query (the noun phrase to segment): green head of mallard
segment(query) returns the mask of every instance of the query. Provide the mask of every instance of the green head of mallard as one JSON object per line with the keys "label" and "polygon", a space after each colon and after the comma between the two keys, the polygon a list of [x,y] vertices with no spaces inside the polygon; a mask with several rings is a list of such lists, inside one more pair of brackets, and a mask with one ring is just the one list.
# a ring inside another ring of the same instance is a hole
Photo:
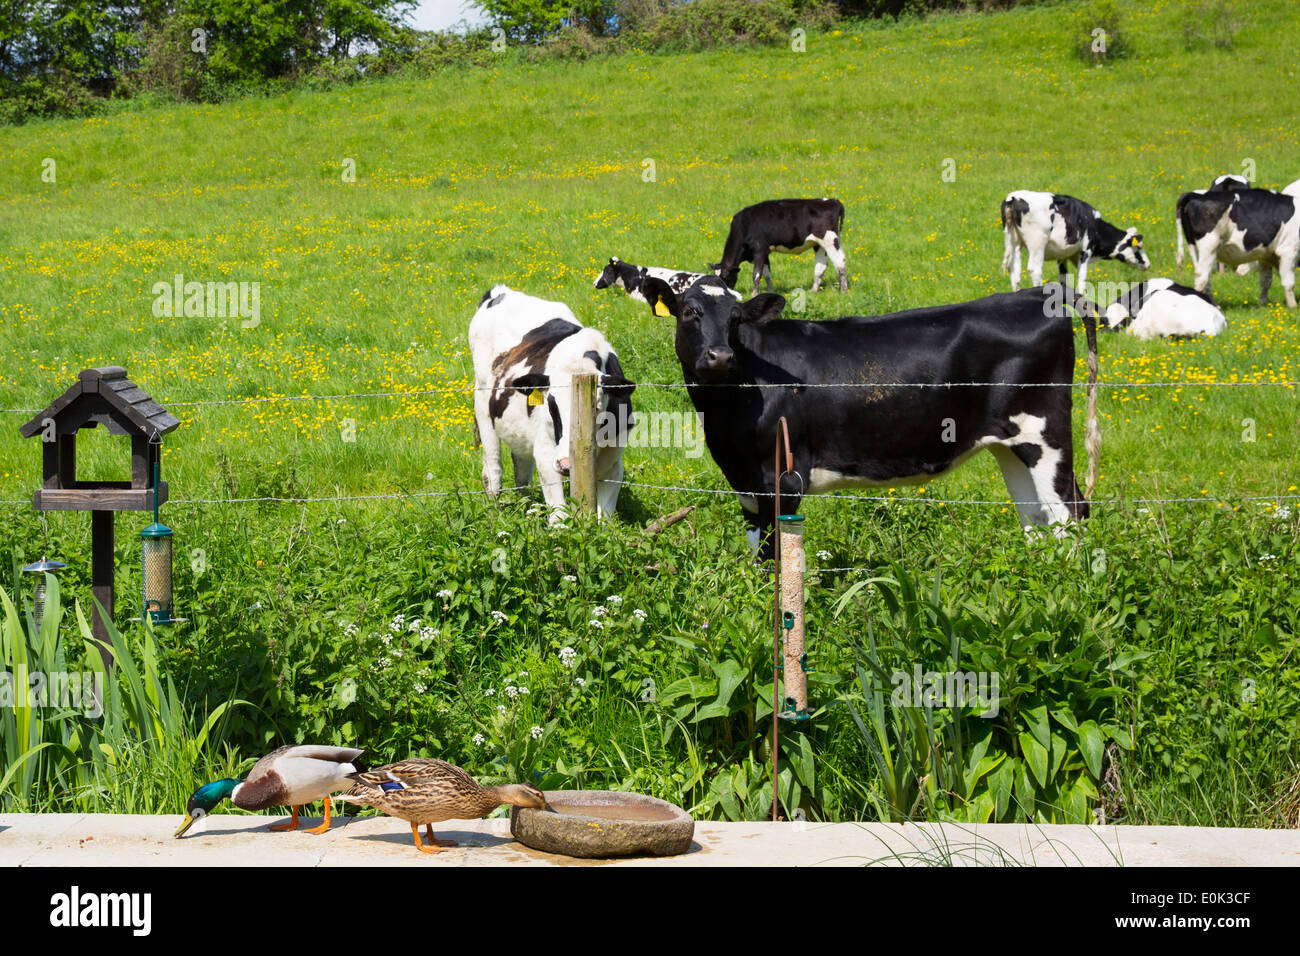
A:
{"label": "green head of mallard", "polygon": [[181,837],[194,823],[207,815],[219,803],[230,796],[242,781],[228,778],[206,784],[195,791],[188,800],[186,811],[186,817],[175,833],[176,838]]}

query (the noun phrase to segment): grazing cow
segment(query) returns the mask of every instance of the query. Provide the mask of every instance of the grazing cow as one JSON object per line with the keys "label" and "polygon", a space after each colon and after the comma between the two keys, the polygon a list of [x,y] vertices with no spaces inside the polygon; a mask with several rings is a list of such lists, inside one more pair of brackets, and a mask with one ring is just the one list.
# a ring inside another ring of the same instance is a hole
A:
{"label": "grazing cow", "polygon": [[[1250,181],[1243,177],[1233,174],[1224,174],[1215,178],[1207,189],[1201,190],[1193,190],[1192,193],[1198,195],[1214,191],[1252,188]],[[1184,239],[1181,228],[1178,224],[1176,218],[1176,234],[1177,238],[1176,265],[1181,268],[1184,251]],[[1250,269],[1251,265],[1244,265],[1238,268],[1239,274],[1246,275]],[[1221,275],[1227,269],[1221,261],[1218,265],[1218,271]]]}
{"label": "grazing cow", "polygon": [[708,265],[714,275],[722,277],[728,286],[734,288],[739,280],[739,264],[748,261],[753,264],[753,294],[757,294],[761,278],[765,276],[769,292],[773,288],[768,259],[771,252],[799,253],[816,246],[812,292],[818,292],[828,261],[836,267],[842,294],[848,289],[846,263],[841,241],[845,211],[843,204],[835,198],[769,200],[746,207],[733,216],[721,261]]}
{"label": "grazing cow", "polygon": [[1125,262],[1142,270],[1150,269],[1150,262],[1143,249],[1142,237],[1132,228],[1122,230],[1105,221],[1092,206],[1073,197],[1049,193],[1020,190],[1010,193],[1001,204],[1001,219],[1004,230],[1004,246],[1003,271],[1010,274],[1012,291],[1019,290],[1021,269],[1021,245],[1028,251],[1028,269],[1033,285],[1041,285],[1044,260],[1058,260],[1061,282],[1066,282],[1068,261],[1075,263],[1078,289],[1083,290],[1090,261],[1094,259],[1112,259]]}
{"label": "grazing cow", "polygon": [[602,515],[614,513],[623,473],[622,455],[632,418],[630,396],[635,384],[626,379],[615,352],[600,332],[583,326],[563,303],[545,301],[498,284],[485,293],[470,325],[468,337],[476,376],[475,409],[476,426],[482,441],[482,474],[487,491],[494,496],[500,494],[502,473],[500,445],[503,440],[511,452],[516,489],[529,485],[536,464],[552,524],[563,517],[564,479],[570,468],[570,438],[571,384],[573,376],[585,372],[598,373],[597,413],[608,412],[617,424],[617,441],[598,448],[596,464],[598,511]]}
{"label": "grazing cow", "polygon": [[[647,277],[656,277],[666,282],[673,291],[679,294],[705,274],[680,271],[659,267],[643,267],[624,262],[616,257],[611,257],[608,263],[594,281],[594,288],[599,289],[611,287],[622,288],[630,298],[642,302],[646,301],[640,288]],[[739,292],[731,290],[731,294],[738,299],[743,298]]]}
{"label": "grazing cow", "polygon": [[[1300,214],[1297,197],[1265,189],[1238,189],[1184,193],[1177,202],[1176,210],[1179,239],[1185,238],[1192,251],[1196,291],[1209,292],[1211,272],[1217,260],[1237,267],[1257,262],[1260,270],[1260,302],[1266,305],[1274,268],[1280,273],[1288,308],[1295,308],[1294,273],[1300,254]],[[1180,240],[1176,264],[1182,266],[1182,245]]]}
{"label": "grazing cow", "polygon": [[1105,313],[1108,327],[1114,331],[1124,328],[1139,339],[1166,337],[1216,336],[1226,328],[1226,318],[1208,296],[1166,278],[1158,278],[1137,284],[1108,307]]}
{"label": "grazing cow", "polygon": [[[994,453],[1025,527],[1086,517],[1089,506],[1074,477],[1071,413],[1075,352],[1072,320],[1063,305],[1070,294],[1059,285],[991,296],[970,303],[912,310],[873,318],[851,317],[828,321],[777,320],[785,298],[768,292],[741,304],[730,298],[719,279],[703,278],[680,296],[652,277],[645,290],[654,310],[661,303],[676,320],[675,348],[693,405],[702,418],[707,447],[741,502],[751,544],[770,557],[774,506],[773,448],[780,417],[787,418],[797,478],[782,481],[782,509],[794,513],[803,495],[847,487],[924,483],[951,470],[983,447]],[[1095,481],[1100,443],[1096,412],[1096,321],[1090,305],[1085,323],[1088,345],[1088,494]]]}

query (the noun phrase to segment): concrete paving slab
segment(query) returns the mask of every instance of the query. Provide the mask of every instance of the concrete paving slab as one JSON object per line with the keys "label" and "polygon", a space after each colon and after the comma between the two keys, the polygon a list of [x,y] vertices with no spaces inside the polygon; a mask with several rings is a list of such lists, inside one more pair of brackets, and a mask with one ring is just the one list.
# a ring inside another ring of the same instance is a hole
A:
{"label": "concrete paving slab", "polygon": [[[286,819],[239,814],[211,815],[179,841],[172,836],[181,816],[45,814],[0,814],[0,866],[504,866],[859,866],[864,865],[1053,866],[1300,866],[1300,830],[1215,829],[1211,828],[845,823],[698,822],[691,851],[679,857],[612,860],[581,860],[538,852],[512,840],[508,818],[449,822],[435,829],[438,837],[461,844],[435,855],[416,852],[408,824],[385,816],[337,817],[327,834],[268,832],[267,825]],[[320,821],[303,817],[303,828]]]}

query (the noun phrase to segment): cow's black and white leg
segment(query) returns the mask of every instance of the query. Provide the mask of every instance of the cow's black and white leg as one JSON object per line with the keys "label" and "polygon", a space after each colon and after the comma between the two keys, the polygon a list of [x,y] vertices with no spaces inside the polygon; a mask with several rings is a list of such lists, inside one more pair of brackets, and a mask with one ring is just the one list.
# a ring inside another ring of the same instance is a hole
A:
{"label": "cow's black and white leg", "polygon": [[848,288],[846,260],[840,238],[834,230],[828,230],[818,241],[826,256],[837,271],[841,293],[846,293]]}
{"label": "cow's black and white leg", "polygon": [[1271,264],[1265,260],[1260,260],[1259,268],[1260,304],[1267,307],[1269,291],[1271,286],[1273,269]]}
{"label": "cow's black and white leg", "polygon": [[550,512],[548,520],[552,525],[566,518],[565,505],[565,477],[554,464],[554,454],[534,456],[539,481],[545,502]]}
{"label": "cow's black and white leg", "polygon": [[486,492],[494,497],[500,494],[502,474],[501,451],[501,442],[496,433],[488,408],[487,394],[479,390],[476,394],[475,418],[482,444],[481,454],[482,458],[482,478]]}
{"label": "cow's black and white leg", "polygon": [[[1080,295],[1087,295],[1086,286],[1087,276],[1090,260],[1090,256],[1085,253],[1080,253],[1074,260],[1076,271],[1076,289]],[[1063,276],[1062,285],[1066,284]]]}
{"label": "cow's black and white leg", "polygon": [[1046,418],[1021,412],[1010,419],[1019,431],[999,444],[990,446],[1001,467],[1011,498],[1015,501],[1023,527],[1064,523],[1086,511],[1086,504],[1079,493],[1072,468],[1072,450],[1069,440],[1068,417],[1064,428],[1052,427]]}
{"label": "cow's black and white leg", "polygon": [[1278,269],[1285,296],[1287,308],[1297,308],[1297,302],[1295,292],[1295,270],[1300,261],[1300,250],[1281,257],[1279,262]]}
{"label": "cow's black and white leg", "polygon": [[1020,285],[1022,269],[1022,253],[1020,233],[1008,225],[1004,230],[1004,247],[1003,270],[1009,274],[1011,283],[1012,291],[1018,291]]}
{"label": "cow's black and white leg", "polygon": [[[1045,258],[1046,242],[1044,239],[1041,243],[1025,244],[1028,255],[1027,267],[1032,286],[1040,286],[1042,282],[1042,275]],[[1013,281],[1013,292],[1019,288],[1019,271],[1018,266]]]}
{"label": "cow's black and white leg", "polygon": [[1195,252],[1193,259],[1195,266],[1194,288],[1201,293],[1213,294],[1210,287],[1212,270],[1217,261],[1218,236],[1213,233],[1209,233],[1191,245]]}
{"label": "cow's black and white leg", "polygon": [[815,292],[819,291],[821,285],[822,279],[828,264],[827,253],[823,247],[819,246],[815,251],[814,272],[814,277],[811,291]]}
{"label": "cow's black and white leg", "polygon": [[517,454],[511,451],[514,482],[515,491],[523,491],[530,485],[533,476],[534,464],[530,456]]}

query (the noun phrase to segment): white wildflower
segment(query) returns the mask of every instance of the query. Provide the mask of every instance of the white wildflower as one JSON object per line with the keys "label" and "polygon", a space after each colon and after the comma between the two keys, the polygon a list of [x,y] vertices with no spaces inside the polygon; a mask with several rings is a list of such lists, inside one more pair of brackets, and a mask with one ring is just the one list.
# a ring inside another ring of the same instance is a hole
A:
{"label": "white wildflower", "polygon": [[443,589],[438,591],[436,595],[439,598],[444,600],[449,599],[453,596],[453,592],[449,589]]}
{"label": "white wildflower", "polygon": [[506,711],[505,705],[497,705],[497,712],[503,715]]}
{"label": "white wildflower", "polygon": [[606,601],[608,604],[617,605],[622,603],[622,597],[618,595],[612,595],[607,597]]}
{"label": "white wildflower", "polygon": [[579,687],[585,687],[586,683],[585,679],[581,677],[576,677],[573,682]]}
{"label": "white wildflower", "polygon": [[480,733],[476,733],[472,738],[472,742],[476,745],[482,745],[485,741],[484,735]]}
{"label": "white wildflower", "polygon": [[633,610],[633,616],[640,622],[644,622],[649,615],[643,610],[639,608]]}
{"label": "white wildflower", "polygon": [[1274,515],[1276,519],[1283,520],[1289,519],[1292,513],[1291,508],[1287,506],[1282,506],[1277,509]]}
{"label": "white wildflower", "polygon": [[594,617],[602,617],[607,613],[607,609],[603,605],[598,605],[592,608],[592,613]]}
{"label": "white wildflower", "polygon": [[576,583],[578,579],[577,579],[576,575],[571,574],[567,574],[563,576],[563,580],[569,583]]}
{"label": "white wildflower", "polygon": [[600,630],[604,628],[604,623],[597,619],[593,619],[589,621],[589,626],[595,629]]}
{"label": "white wildflower", "polygon": [[504,690],[505,694],[509,699],[514,700],[519,694],[519,689],[514,685],[507,685]]}
{"label": "white wildflower", "polygon": [[505,531],[498,531],[497,534],[498,539],[505,539],[509,537],[509,533]]}
{"label": "white wildflower", "polygon": [[816,552],[816,557],[820,560],[829,560],[832,556],[830,552],[825,550],[820,550]]}
{"label": "white wildflower", "polygon": [[487,688],[484,692],[486,696],[490,697],[495,695],[495,688]]}
{"label": "white wildflower", "polygon": [[507,619],[507,615],[499,610],[494,610],[490,613],[495,623],[504,623]]}
{"label": "white wildflower", "polygon": [[421,629],[420,636],[421,640],[426,643],[435,639],[439,636],[439,632],[437,629],[430,627],[425,627]]}
{"label": "white wildflower", "polygon": [[532,726],[530,730],[530,734],[533,739],[538,740],[543,736],[543,728],[539,726]]}
{"label": "white wildflower", "polygon": [[421,622],[418,618],[412,620],[407,627],[407,632],[414,633],[420,630]]}
{"label": "white wildflower", "polygon": [[569,668],[573,667],[576,662],[577,656],[576,652],[572,647],[566,646],[560,650],[559,655],[560,660],[563,666]]}
{"label": "white wildflower", "polygon": [[427,689],[427,685],[420,682],[418,682],[413,685],[415,691],[419,694],[423,694]]}

